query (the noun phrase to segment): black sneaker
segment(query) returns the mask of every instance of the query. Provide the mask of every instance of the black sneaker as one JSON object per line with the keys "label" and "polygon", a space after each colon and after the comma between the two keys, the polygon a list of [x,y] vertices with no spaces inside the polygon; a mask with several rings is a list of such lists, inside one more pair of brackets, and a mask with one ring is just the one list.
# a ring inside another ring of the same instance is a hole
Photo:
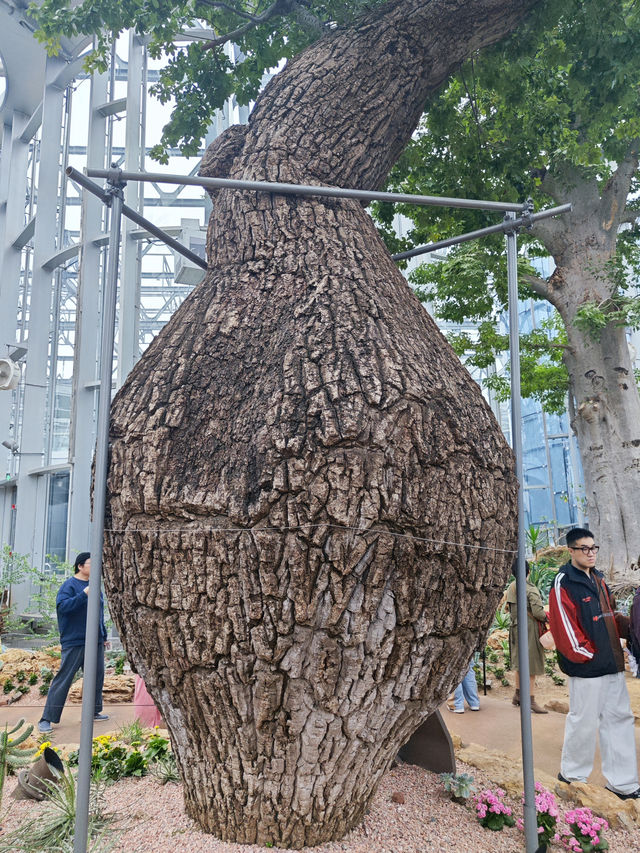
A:
{"label": "black sneaker", "polygon": [[557,776],[558,780],[566,784],[571,784],[570,780],[566,779],[561,773],[558,773]]}
{"label": "black sneaker", "polygon": [[605,788],[622,800],[636,799],[640,799],[640,787],[634,791],[630,793],[626,794],[618,792],[608,787]]}

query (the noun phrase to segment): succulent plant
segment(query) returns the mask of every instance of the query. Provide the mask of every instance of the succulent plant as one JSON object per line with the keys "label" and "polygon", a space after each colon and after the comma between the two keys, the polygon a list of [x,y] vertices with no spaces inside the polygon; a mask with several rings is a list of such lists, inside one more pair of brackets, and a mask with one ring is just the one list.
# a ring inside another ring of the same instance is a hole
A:
{"label": "succulent plant", "polygon": [[[25,723],[24,717],[10,730],[6,724],[4,730],[0,732],[0,806],[1,804],[5,778],[7,773],[26,766],[31,763],[32,758],[36,751],[36,748],[26,748],[21,746],[33,731],[33,724],[28,725],[24,731],[20,731]],[[10,736],[19,732],[15,738]]]}
{"label": "succulent plant", "polygon": [[[31,723],[22,731],[19,730],[24,726],[25,722],[23,717],[12,729],[8,729],[5,725],[5,730],[0,732],[0,760],[6,767],[10,773],[17,768],[21,768],[31,763],[31,760],[37,749],[23,746],[22,745],[32,733],[34,727]],[[19,732],[15,738],[11,736]]]}
{"label": "succulent plant", "polygon": [[474,778],[471,774],[461,773],[463,774],[443,773],[439,775],[443,783],[444,790],[451,794],[452,799],[458,802],[465,802],[477,788],[474,784]]}

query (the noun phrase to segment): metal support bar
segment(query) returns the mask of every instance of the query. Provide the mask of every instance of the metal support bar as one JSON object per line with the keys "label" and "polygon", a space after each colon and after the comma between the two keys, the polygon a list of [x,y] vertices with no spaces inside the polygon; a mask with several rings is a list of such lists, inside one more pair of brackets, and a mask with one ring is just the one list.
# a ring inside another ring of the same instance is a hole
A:
{"label": "metal support bar", "polygon": [[511,391],[512,446],[515,456],[518,491],[517,507],[518,515],[518,550],[516,576],[520,694],[521,740],[524,789],[524,828],[527,853],[534,853],[538,846],[535,796],[529,677],[528,622],[526,592],[523,479],[523,449],[521,427],[521,394],[517,265],[517,233],[514,227],[515,214],[509,212],[505,218],[510,226],[506,236],[507,255]]}
{"label": "metal support bar", "polygon": [[[527,853],[534,853],[537,847],[537,828],[534,787],[528,652],[526,586],[524,543],[523,454],[521,430],[521,406],[517,266],[517,230],[539,220],[572,210],[569,204],[531,215],[531,202],[512,204],[432,197],[263,182],[125,172],[116,168],[86,170],[89,177],[106,178],[114,189],[109,194],[70,166],[66,175],[113,207],[101,345],[101,370],[92,536],[92,576],[88,606],[84,685],[74,853],[86,853],[88,820],[94,700],[97,656],[104,517],[106,494],[108,434],[113,348],[121,217],[123,213],[170,245],[177,243],[133,210],[124,208],[122,197],[122,182],[128,180],[203,186],[207,188],[226,188],[296,195],[404,202],[416,204],[474,208],[506,211],[506,222],[397,256],[406,257],[498,232],[506,232],[508,281],[511,378],[512,438],[518,484],[518,552],[516,577],[517,583],[518,643],[521,688],[520,695],[523,771],[525,796],[524,823]],[[188,250],[177,244],[176,250],[187,256]],[[204,263],[196,256],[192,259],[202,267]]]}
{"label": "metal support bar", "polygon": [[528,227],[537,221],[571,211],[572,205],[566,204],[533,214],[526,214],[518,218],[506,219],[495,225],[473,231],[454,237],[421,246],[392,256],[393,260],[402,260],[480,238],[492,234],[501,232],[506,233],[515,228]]}
{"label": "metal support bar", "polygon": [[119,259],[123,198],[122,185],[116,183],[110,195],[111,205],[111,224],[107,272],[103,304],[100,365],[100,386],[97,423],[93,512],[91,544],[91,575],[89,585],[83,679],[81,730],[74,841],[73,853],[86,853],[87,847],[95,692],[99,638],[103,536],[108,460],[108,437],[111,400],[111,389]]}
{"label": "metal support bar", "polygon": [[129,172],[114,168],[106,170],[102,169],[87,169],[87,176],[116,182],[123,181],[139,181],[201,186],[207,189],[234,189],[258,191],[288,195],[344,198],[367,202],[378,201],[413,204],[420,206],[437,206],[478,209],[503,212],[513,211],[522,213],[528,209],[527,203],[506,203],[492,201],[416,195],[352,189],[324,186],[302,185],[275,182],[255,181],[175,175],[159,173],[146,173]]}
{"label": "metal support bar", "polygon": [[101,116],[106,117],[126,111],[127,101],[127,97],[107,102],[95,108],[99,112]]}
{"label": "metal support bar", "polygon": [[[122,204],[122,214],[146,230],[152,235],[162,241],[171,248],[194,263],[202,269],[206,271],[208,267],[206,262],[196,254],[130,207]],[[92,181],[88,177],[72,167],[68,167],[65,172],[69,178],[101,199],[105,204],[110,200],[108,192]]]}

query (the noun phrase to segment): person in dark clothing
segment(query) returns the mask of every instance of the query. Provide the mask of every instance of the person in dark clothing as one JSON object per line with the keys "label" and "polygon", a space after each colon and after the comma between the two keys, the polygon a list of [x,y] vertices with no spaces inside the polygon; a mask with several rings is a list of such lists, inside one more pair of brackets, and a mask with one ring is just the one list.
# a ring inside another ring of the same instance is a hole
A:
{"label": "person in dark clothing", "polygon": [[[75,674],[83,667],[84,659],[90,568],[90,552],[81,552],[75,560],[75,575],[64,581],[58,592],[56,600],[56,609],[62,649],[60,669],[51,682],[43,714],[37,727],[42,734],[52,732],[52,723],[58,723]],[[101,594],[100,611],[100,630],[97,663],[94,720],[104,721],[109,719],[108,715],[102,714],[102,691],[104,679],[104,645],[107,636],[104,621],[104,606]]]}
{"label": "person in dark clothing", "polygon": [[566,782],[587,781],[593,767],[596,739],[599,734],[603,773],[608,783],[607,788],[622,799],[640,799],[634,731],[634,720],[624,676],[624,657],[621,646],[619,630],[622,620],[617,618],[609,589],[595,566],[598,548],[590,531],[575,527],[565,536],[572,560],[559,569],[549,599],[549,620],[557,651],[560,669],[569,677],[569,693],[570,709],[566,721],[559,779]]}

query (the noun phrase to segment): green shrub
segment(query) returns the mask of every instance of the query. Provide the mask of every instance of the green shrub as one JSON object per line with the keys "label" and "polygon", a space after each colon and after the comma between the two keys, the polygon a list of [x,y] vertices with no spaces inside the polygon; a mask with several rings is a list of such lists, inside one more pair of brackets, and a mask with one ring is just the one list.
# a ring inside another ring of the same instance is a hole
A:
{"label": "green shrub", "polygon": [[28,682],[28,684],[32,686],[36,684],[38,680],[38,674],[34,672],[29,675]]}
{"label": "green shrub", "polygon": [[39,693],[43,696],[47,695],[49,691],[49,683],[43,682],[39,687]]}
{"label": "green shrub", "polygon": [[11,692],[15,689],[15,686],[13,682],[8,678],[5,682],[3,688],[4,695],[5,694],[7,694]]}
{"label": "green shrub", "polygon": [[169,754],[169,743],[167,739],[157,734],[153,734],[149,739],[144,754],[147,762],[153,762],[165,757]]}

